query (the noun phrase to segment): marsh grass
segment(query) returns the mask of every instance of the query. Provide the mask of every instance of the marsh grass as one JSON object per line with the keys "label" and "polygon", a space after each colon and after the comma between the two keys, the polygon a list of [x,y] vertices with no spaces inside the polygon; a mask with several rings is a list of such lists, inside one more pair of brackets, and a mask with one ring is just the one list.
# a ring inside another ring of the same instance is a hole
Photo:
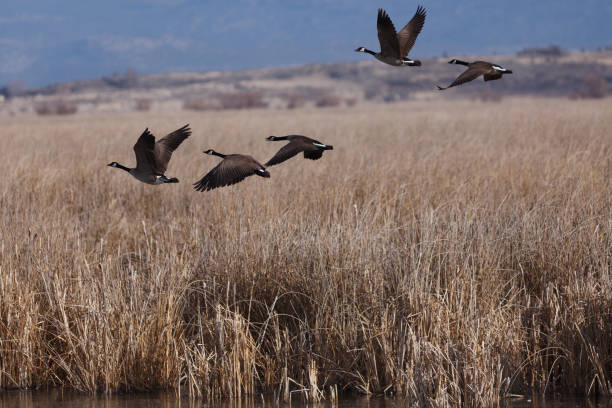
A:
{"label": "marsh grass", "polygon": [[[612,392],[612,293],[611,289],[612,221],[610,146],[612,141],[611,102],[507,99],[502,103],[462,102],[408,103],[351,108],[161,114],[146,113],[64,117],[16,117],[5,120],[0,131],[0,216],[0,388],[72,387],[87,393],[166,389],[214,400],[271,392],[280,400],[333,398],[345,391],[402,396],[422,406],[494,405],[512,394],[559,393],[609,396]],[[300,132],[335,146],[316,163],[298,158],[271,168],[271,180],[252,177],[235,186],[206,193],[194,193],[190,184],[218,161],[199,152],[210,147],[224,153],[249,153],[264,162],[281,146],[264,140],[265,136]],[[179,185],[148,186],[105,164],[114,160],[133,166],[132,144],[145,126],[159,136],[190,122],[195,133],[177,150],[166,175],[180,178]]]}

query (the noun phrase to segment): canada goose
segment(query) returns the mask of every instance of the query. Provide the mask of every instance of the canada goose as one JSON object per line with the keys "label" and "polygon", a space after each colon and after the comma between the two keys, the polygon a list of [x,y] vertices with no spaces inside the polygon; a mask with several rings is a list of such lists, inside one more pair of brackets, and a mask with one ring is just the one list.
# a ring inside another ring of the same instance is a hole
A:
{"label": "canada goose", "polygon": [[122,169],[128,172],[134,177],[140,181],[149,184],[177,183],[180,181],[176,178],[167,178],[164,174],[167,169],[167,166],[173,152],[184,140],[190,136],[191,132],[188,124],[160,139],[156,142],[154,137],[147,128],[140,136],[133,148],[136,156],[136,168],[128,168],[116,162],[109,163],[108,166]]}
{"label": "canada goose", "polygon": [[496,80],[501,78],[503,74],[512,74],[512,71],[504,68],[498,65],[483,61],[477,61],[470,63],[460,60],[454,59],[448,62],[451,64],[456,64],[468,66],[467,70],[457,77],[453,83],[447,87],[443,87],[436,85],[440,91],[446,89],[474,80],[482,74],[485,81]]}
{"label": "canada goose", "polygon": [[281,137],[273,136],[266,137],[266,140],[270,141],[289,140],[289,143],[283,146],[264,166],[271,166],[281,163],[298,154],[304,151],[304,157],[313,160],[317,160],[321,158],[324,150],[333,150],[333,146],[324,144],[318,141],[305,136],[297,135],[290,135]]}
{"label": "canada goose", "polygon": [[205,191],[220,187],[231,185],[239,182],[249,176],[255,174],[262,177],[269,178],[270,174],[265,168],[251,156],[239,154],[233,154],[225,155],[210,149],[202,153],[218,156],[224,159],[221,162],[197,182],[193,184],[196,191]]}
{"label": "canada goose", "polygon": [[378,10],[377,26],[378,34],[381,50],[379,53],[369,50],[364,47],[359,47],[354,51],[368,53],[372,55],[381,62],[395,66],[421,66],[421,61],[407,58],[408,53],[413,47],[417,37],[421,31],[425,21],[426,15],[426,11],[423,7],[418,6],[417,11],[409,23],[405,25],[401,31],[397,33],[391,20],[385,10],[381,9]]}

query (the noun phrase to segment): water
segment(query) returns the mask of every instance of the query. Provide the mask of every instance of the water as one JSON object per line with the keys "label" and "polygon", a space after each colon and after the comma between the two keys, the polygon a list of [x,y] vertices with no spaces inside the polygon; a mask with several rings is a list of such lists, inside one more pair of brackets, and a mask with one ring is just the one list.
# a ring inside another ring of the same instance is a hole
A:
{"label": "water", "polygon": [[[199,407],[242,408],[274,407],[272,401],[259,398],[250,399],[239,402],[228,402],[220,404],[207,404],[200,400],[191,400],[187,398],[181,398],[171,393],[149,393],[103,396],[92,396],[57,390],[49,391],[18,391],[0,392],[0,408],[54,408],[58,407],[77,408],[191,408]],[[395,408],[406,407],[407,403],[401,400],[374,398],[343,398],[339,404],[331,404],[327,402],[316,404],[307,404],[298,397],[290,405],[281,403],[279,407],[304,408],[308,407],[367,408]],[[530,399],[507,401],[506,408],[573,408],[577,407],[600,408],[612,408],[612,399],[589,400],[575,399],[544,400]]]}

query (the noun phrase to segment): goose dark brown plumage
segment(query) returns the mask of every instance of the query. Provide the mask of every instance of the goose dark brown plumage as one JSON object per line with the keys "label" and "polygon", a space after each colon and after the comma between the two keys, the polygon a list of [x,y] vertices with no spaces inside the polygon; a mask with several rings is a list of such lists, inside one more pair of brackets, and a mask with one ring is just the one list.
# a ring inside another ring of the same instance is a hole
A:
{"label": "goose dark brown plumage", "polygon": [[211,149],[204,151],[205,154],[214,155],[223,158],[221,162],[194,184],[195,191],[206,191],[225,186],[235,184],[254,174],[266,178],[270,177],[269,172],[258,162],[251,156],[239,154],[231,154],[227,155],[219,153]]}
{"label": "goose dark brown plumage", "polygon": [[333,146],[324,144],[314,139],[300,135],[288,135],[280,137],[274,136],[270,136],[265,140],[272,141],[287,140],[290,142],[282,147],[264,166],[271,166],[281,163],[298,154],[303,152],[306,159],[317,160],[322,157],[323,151],[328,150],[333,150]]}
{"label": "goose dark brown plumage", "polygon": [[368,53],[372,55],[381,62],[395,66],[421,66],[420,60],[412,60],[407,57],[424,25],[426,15],[426,11],[422,6],[418,6],[417,10],[410,22],[407,24],[397,34],[391,19],[385,10],[381,9],[378,10],[377,25],[378,37],[381,49],[381,51],[377,53],[361,46],[354,51]]}
{"label": "goose dark brown plumage", "polygon": [[512,74],[512,71],[504,68],[496,64],[494,64],[484,61],[477,61],[470,63],[460,60],[454,59],[448,62],[451,64],[456,64],[468,66],[468,69],[458,76],[453,83],[446,87],[443,87],[436,85],[439,90],[444,90],[473,80],[482,75],[485,81],[496,80],[501,78],[505,74]]}
{"label": "goose dark brown plumage", "polygon": [[140,181],[149,184],[177,183],[180,181],[176,178],[169,178],[164,175],[173,152],[186,139],[192,134],[188,124],[181,128],[167,135],[156,142],[155,138],[147,128],[140,136],[133,148],[136,158],[137,163],[135,168],[128,168],[116,162],[109,163],[108,166],[119,168],[128,172],[134,177]]}

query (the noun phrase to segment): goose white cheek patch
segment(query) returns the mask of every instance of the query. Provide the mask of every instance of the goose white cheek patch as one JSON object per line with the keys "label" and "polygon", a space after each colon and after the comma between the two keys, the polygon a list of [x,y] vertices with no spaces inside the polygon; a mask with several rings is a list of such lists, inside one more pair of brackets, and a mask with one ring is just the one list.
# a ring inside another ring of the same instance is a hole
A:
{"label": "goose white cheek patch", "polygon": [[324,148],[322,147],[327,147],[326,145],[314,142],[313,141],[313,145],[318,146],[316,147],[320,147]]}

